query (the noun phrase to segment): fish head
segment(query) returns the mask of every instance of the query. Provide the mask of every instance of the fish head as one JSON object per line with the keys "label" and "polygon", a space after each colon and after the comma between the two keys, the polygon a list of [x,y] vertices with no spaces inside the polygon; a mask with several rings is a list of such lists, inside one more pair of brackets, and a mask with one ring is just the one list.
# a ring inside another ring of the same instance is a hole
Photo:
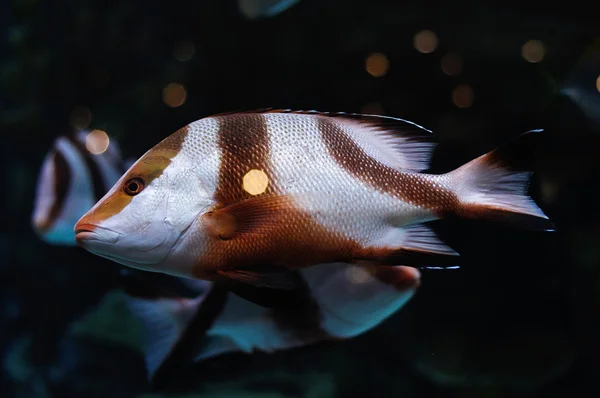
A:
{"label": "fish head", "polygon": [[91,179],[82,156],[73,142],[66,137],[62,136],[56,139],[43,161],[38,177],[31,221],[34,232],[43,240],[51,244],[68,246],[75,245],[75,236],[73,232],[73,226],[77,221],[95,202],[94,191]]}
{"label": "fish head", "polygon": [[192,157],[181,150],[186,132],[180,129],[147,152],[131,166],[102,199],[97,202],[75,225],[76,242],[90,252],[130,267],[181,276],[181,272],[173,268],[168,268],[172,262],[173,249],[178,241],[186,235],[201,212],[211,201],[201,183]]}

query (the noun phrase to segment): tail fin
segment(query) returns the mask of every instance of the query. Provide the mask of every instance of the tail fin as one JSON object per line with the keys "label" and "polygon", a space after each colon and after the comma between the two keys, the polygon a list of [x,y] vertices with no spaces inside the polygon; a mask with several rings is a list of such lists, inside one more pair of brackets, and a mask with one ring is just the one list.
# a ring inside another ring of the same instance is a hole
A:
{"label": "tail fin", "polygon": [[452,179],[458,182],[456,192],[459,202],[458,215],[471,218],[487,218],[532,230],[553,231],[555,226],[531,198],[526,194],[532,172],[525,172],[511,171],[502,160],[501,149],[496,149],[473,160],[450,173]]}

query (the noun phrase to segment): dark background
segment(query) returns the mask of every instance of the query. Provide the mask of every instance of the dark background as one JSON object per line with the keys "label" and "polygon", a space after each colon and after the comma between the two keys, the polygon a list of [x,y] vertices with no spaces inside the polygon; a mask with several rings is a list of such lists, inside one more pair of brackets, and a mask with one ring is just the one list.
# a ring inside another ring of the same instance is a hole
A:
{"label": "dark background", "polygon": [[[89,310],[115,285],[116,266],[77,248],[55,248],[40,242],[32,232],[29,221],[39,166],[53,139],[78,124],[105,130],[121,144],[124,154],[136,157],[182,125],[214,113],[267,107],[377,113],[408,119],[433,130],[439,143],[430,172],[441,173],[452,169],[530,129],[543,128],[526,158],[528,167],[535,172],[529,192],[557,226],[557,233],[530,232],[483,222],[459,221],[433,223],[440,236],[464,256],[465,264],[459,271],[424,271],[422,287],[410,303],[381,326],[351,341],[313,346],[272,355],[230,356],[203,363],[178,376],[164,396],[200,392],[206,396],[262,396],[269,390],[286,396],[471,397],[567,397],[596,391],[600,360],[600,228],[597,197],[600,100],[595,81],[600,74],[599,16],[592,2],[575,1],[550,3],[498,1],[456,2],[303,0],[285,12],[271,18],[248,20],[241,15],[234,0],[178,1],[5,0],[0,2],[0,119],[3,180],[0,282],[0,349],[3,359],[0,396],[127,397],[149,392],[140,355],[125,342],[71,336],[71,324]],[[185,104],[172,108],[163,103],[163,88],[173,81],[186,89]],[[390,64],[386,74],[376,78],[365,70],[366,58],[374,52],[384,53]],[[421,53],[415,49],[414,36],[423,29],[434,31],[438,41],[433,53]],[[542,41],[545,49],[541,62],[526,62],[521,47],[531,39]],[[453,102],[453,89],[466,83],[474,94],[471,105],[462,109]],[[459,74],[449,77],[440,66],[447,53],[459,54],[463,64]],[[181,63],[172,52],[187,41],[194,43],[193,57]],[[128,329],[124,321],[112,314],[100,319],[99,327]]]}

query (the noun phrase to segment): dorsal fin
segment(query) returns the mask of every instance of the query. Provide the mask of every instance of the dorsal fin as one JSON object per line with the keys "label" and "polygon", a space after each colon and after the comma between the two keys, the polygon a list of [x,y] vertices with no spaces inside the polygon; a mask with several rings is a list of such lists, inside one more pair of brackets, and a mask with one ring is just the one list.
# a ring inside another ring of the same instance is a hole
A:
{"label": "dorsal fin", "polygon": [[266,113],[270,112],[274,110],[275,109],[267,107],[265,108],[261,108],[249,110],[242,110],[228,111],[210,115],[209,117],[217,117],[230,115],[241,114],[251,114],[262,113]]}
{"label": "dorsal fin", "polygon": [[428,168],[431,155],[436,145],[431,131],[415,123],[402,119],[388,116],[340,112],[331,112],[312,110],[299,110],[265,108],[261,109],[223,113],[214,116],[222,116],[236,114],[267,113],[278,113],[299,114],[321,116],[339,119],[347,122],[350,127],[354,126],[359,128],[348,128],[348,132],[359,145],[376,148],[376,152],[382,156],[385,163],[404,171],[419,172]]}

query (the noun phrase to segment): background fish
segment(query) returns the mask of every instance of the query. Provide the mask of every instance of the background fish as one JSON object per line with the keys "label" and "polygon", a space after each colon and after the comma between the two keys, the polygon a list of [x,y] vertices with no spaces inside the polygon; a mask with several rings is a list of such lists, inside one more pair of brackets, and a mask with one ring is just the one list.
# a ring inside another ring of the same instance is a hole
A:
{"label": "background fish", "polygon": [[401,119],[363,115],[325,114],[316,112],[271,111],[227,114],[201,119],[175,132],[143,155],[119,180],[115,185],[76,225],[77,241],[87,250],[127,266],[175,275],[242,285],[294,289],[299,286],[293,270],[324,263],[365,261],[378,264],[428,266],[423,254],[439,256],[455,261],[456,252],[440,241],[424,222],[451,216],[492,219],[540,230],[552,229],[553,225],[526,193],[530,173],[514,173],[503,166],[497,150],[484,155],[451,172],[439,175],[425,174],[433,147],[430,131]]}
{"label": "background fish", "polygon": [[244,17],[248,19],[255,19],[263,17],[272,17],[288,9],[299,2],[301,0],[237,0],[238,8]]}
{"label": "background fish", "polygon": [[187,362],[200,361],[229,352],[273,352],[327,340],[351,338],[365,332],[379,324],[403,306],[414,294],[420,282],[419,270],[407,267],[376,267],[342,264],[327,264],[322,266],[309,268],[299,271],[307,289],[293,308],[288,303],[279,307],[266,308],[243,299],[227,291],[222,285],[204,281],[179,279],[198,292],[197,297],[182,297],[169,291],[161,280],[165,275],[150,281],[143,278],[153,274],[142,271],[123,271],[130,276],[125,284],[129,298],[129,305],[135,317],[141,321],[145,335],[144,352],[149,378],[157,388],[169,378],[169,374]]}
{"label": "background fish", "polygon": [[33,211],[31,220],[33,228],[38,236],[47,243],[56,245],[75,246],[76,242],[73,227],[79,218],[97,202],[118,179],[127,168],[134,162],[130,159],[123,161],[118,144],[113,140],[102,153],[94,154],[86,147],[86,140],[94,140],[94,135],[89,136],[90,130],[80,130],[73,134],[57,137],[42,164],[38,179]]}

